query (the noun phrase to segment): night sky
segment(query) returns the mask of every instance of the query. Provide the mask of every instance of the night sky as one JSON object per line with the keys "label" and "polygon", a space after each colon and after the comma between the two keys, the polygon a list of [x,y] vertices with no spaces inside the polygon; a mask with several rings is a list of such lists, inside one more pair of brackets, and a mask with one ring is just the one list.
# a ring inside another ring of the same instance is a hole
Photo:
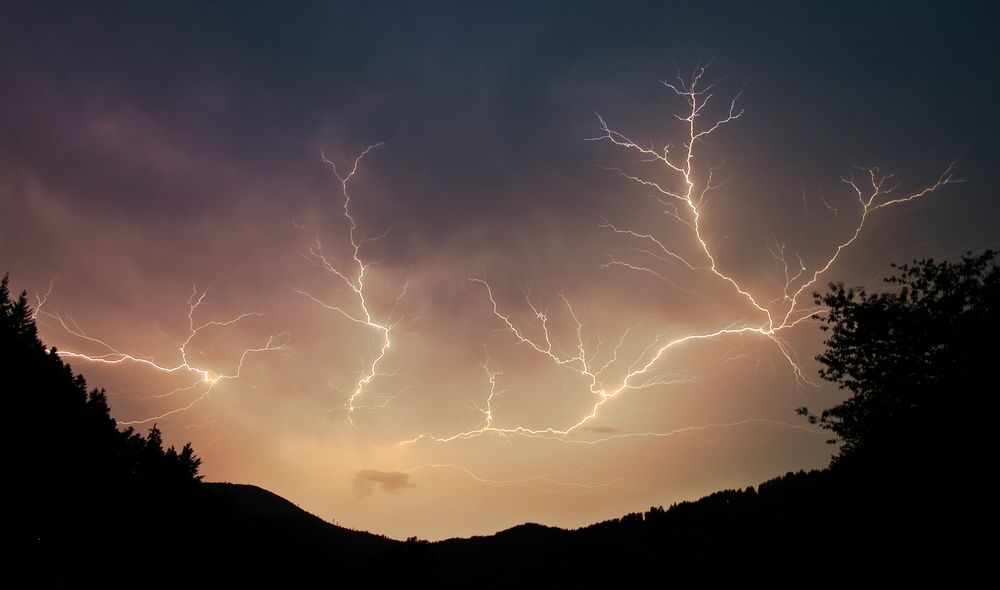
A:
{"label": "night sky", "polygon": [[[526,521],[572,527],[827,463],[833,449],[793,409],[830,407],[845,395],[816,377],[822,336],[814,319],[769,334],[762,310],[785,310],[783,297],[837,257],[798,300],[804,314],[829,280],[877,287],[889,263],[1000,247],[996,185],[1000,184],[1000,44],[987,3],[773,3],[649,2],[255,3],[84,3],[0,2],[0,268],[38,303],[41,336],[94,385],[107,389],[115,418],[142,430],[157,422],[169,443],[193,442],[208,480],[257,483],[338,524],[403,538],[485,534]],[[716,83],[697,124],[726,120],[734,96],[737,117],[696,142],[691,176],[700,192],[712,167],[717,187],[698,203],[697,226],[682,200],[656,192],[687,190],[676,172],[604,137],[601,121],[643,147],[683,154],[688,103],[662,83],[690,80],[708,63],[701,83]],[[869,210],[854,241],[864,211],[845,174],[864,184],[872,166],[891,176],[873,205],[918,192],[946,177],[951,182],[913,200]],[[343,183],[359,155],[374,143],[347,184],[350,217],[345,217]],[[657,354],[666,343],[723,330],[740,331],[681,343]],[[361,284],[351,243],[350,219],[365,274]],[[631,371],[649,369],[607,400]]]}

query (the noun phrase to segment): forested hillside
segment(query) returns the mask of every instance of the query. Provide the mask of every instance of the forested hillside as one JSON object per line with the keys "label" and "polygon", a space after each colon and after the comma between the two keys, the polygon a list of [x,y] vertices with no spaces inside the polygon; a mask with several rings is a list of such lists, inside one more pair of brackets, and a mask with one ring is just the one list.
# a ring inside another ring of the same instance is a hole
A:
{"label": "forested hillside", "polygon": [[349,580],[375,587],[413,583],[494,588],[557,586],[600,587],[623,584],[716,586],[750,582],[785,587],[931,587],[960,584],[985,574],[992,553],[987,542],[996,524],[990,468],[995,461],[992,421],[996,407],[992,369],[998,355],[1000,280],[995,253],[989,252],[953,263],[926,260],[894,269],[885,292],[871,293],[834,284],[816,299],[829,311],[817,317],[828,336],[820,375],[852,393],[847,400],[816,415],[800,407],[804,419],[831,432],[835,445],[831,467],[821,471],[791,473],[753,487],[717,492],[699,500],[632,514],[572,531],[528,523],[490,536],[430,543],[413,538],[403,542],[337,527],[258,487],[201,483],[200,460],[190,446],[164,449],[157,427],[144,434],[116,427],[103,390],[93,389],[41,341],[25,293],[12,299],[6,276],[0,286],[0,379],[5,395],[3,436],[8,459],[5,541],[17,587],[235,587],[262,587],[308,582],[336,585]]}

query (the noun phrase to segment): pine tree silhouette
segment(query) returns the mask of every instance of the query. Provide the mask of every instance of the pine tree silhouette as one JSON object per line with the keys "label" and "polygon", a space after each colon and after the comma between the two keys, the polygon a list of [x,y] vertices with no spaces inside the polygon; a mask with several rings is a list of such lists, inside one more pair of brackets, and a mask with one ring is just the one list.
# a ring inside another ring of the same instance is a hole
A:
{"label": "pine tree silhouette", "polygon": [[9,275],[0,280],[0,394],[4,401],[0,434],[6,456],[9,517],[4,529],[7,543],[28,560],[75,563],[81,547],[104,543],[126,553],[130,551],[123,536],[164,521],[190,498],[202,478],[198,473],[201,462],[189,443],[179,452],[173,447],[164,450],[160,430],[154,425],[145,437],[130,427],[120,431],[111,415],[104,389],[89,390],[83,375],[74,375],[70,366],[61,360],[55,347],[47,348],[39,338],[34,316],[24,291],[14,300],[9,290]]}

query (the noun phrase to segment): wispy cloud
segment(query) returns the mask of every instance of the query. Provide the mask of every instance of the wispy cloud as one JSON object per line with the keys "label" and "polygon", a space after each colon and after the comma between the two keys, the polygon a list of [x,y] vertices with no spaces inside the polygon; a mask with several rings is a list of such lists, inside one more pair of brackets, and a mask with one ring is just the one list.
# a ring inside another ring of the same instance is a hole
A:
{"label": "wispy cloud", "polygon": [[407,488],[417,487],[410,480],[410,474],[401,472],[390,472],[374,470],[360,470],[353,480],[356,494],[360,497],[368,496],[377,489],[389,493],[396,493]]}

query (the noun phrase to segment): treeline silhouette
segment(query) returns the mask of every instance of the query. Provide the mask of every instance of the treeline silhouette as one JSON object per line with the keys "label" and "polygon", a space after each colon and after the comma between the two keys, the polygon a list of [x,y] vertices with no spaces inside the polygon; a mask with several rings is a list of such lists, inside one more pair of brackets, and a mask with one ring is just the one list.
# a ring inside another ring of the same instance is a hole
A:
{"label": "treeline silhouette", "polygon": [[34,316],[25,292],[12,299],[6,274],[0,283],[0,387],[3,393],[3,447],[6,461],[4,542],[6,567],[4,587],[75,588],[144,587],[168,588],[222,585],[277,586],[291,581],[321,579],[337,564],[368,559],[392,540],[336,527],[302,511],[289,502],[253,486],[201,483],[200,462],[189,443],[180,450],[163,447],[161,432],[155,425],[144,436],[131,428],[119,429],[111,416],[104,390],[88,390],[86,381],[40,341]]}
{"label": "treeline silhouette", "polygon": [[[60,520],[84,518],[86,511],[80,509],[80,505],[106,505],[136,494],[177,493],[199,481],[198,470],[201,462],[188,444],[178,453],[173,446],[164,451],[160,431],[154,426],[145,437],[130,427],[120,431],[111,415],[104,389],[88,390],[83,375],[73,375],[70,367],[60,359],[55,348],[47,349],[39,339],[33,315],[24,292],[16,301],[10,298],[7,275],[0,282],[0,367],[2,371],[5,406],[8,411],[4,431],[17,451],[12,455],[14,473],[39,488],[22,498],[22,505],[35,515],[59,516]],[[29,538],[46,539],[51,523],[39,518],[21,520],[25,513],[20,511],[15,530]],[[53,502],[59,484],[72,486],[84,493],[69,502]],[[50,437],[33,434],[51,430]]]}
{"label": "treeline silhouette", "polygon": [[829,430],[836,447],[828,469],[787,474],[752,487],[717,492],[703,498],[570,530],[526,524],[489,536],[428,543],[414,537],[402,542],[336,527],[257,487],[200,483],[199,460],[190,448],[164,450],[155,426],[146,436],[116,427],[102,390],[93,390],[39,340],[25,293],[13,301],[3,280],[0,356],[2,384],[6,389],[5,436],[15,468],[7,487],[15,492],[8,502],[17,575],[33,586],[260,587],[307,583],[330,585],[355,583],[377,588],[407,584],[486,587],[718,586],[750,583],[778,587],[936,587],[968,584],[989,571],[993,550],[987,539],[996,525],[991,467],[996,461],[993,427],[996,405],[1000,283],[996,254],[988,251],[953,263],[923,260],[894,268],[883,293],[833,284],[815,299],[829,311],[816,316],[827,337],[820,376],[848,391],[849,398],[817,415],[802,407],[797,410],[810,424]]}
{"label": "treeline silhouette", "polygon": [[[824,587],[928,588],[973,586],[993,576],[994,551],[990,541],[997,521],[992,466],[996,464],[997,364],[1000,360],[1000,273],[995,252],[987,251],[955,262],[922,260],[892,268],[885,291],[875,293],[834,283],[815,300],[828,310],[815,316],[827,337],[820,376],[851,393],[847,399],[815,416],[806,407],[796,410],[812,424],[830,431],[836,447],[828,469],[786,474],[754,487],[716,492],[697,501],[659,507],[571,531],[526,524],[490,537],[446,541],[423,549],[428,560],[437,559],[439,575],[455,585],[479,575],[487,587],[512,587],[525,580],[561,586],[725,587],[750,583],[776,587]],[[450,563],[462,564],[455,575]]]}
{"label": "treeline silhouette", "polygon": [[[87,390],[87,382],[60,359],[55,348],[47,349],[39,339],[32,311],[23,292],[15,301],[10,296],[7,275],[0,281],[0,360],[4,405],[3,435],[8,462],[8,505],[12,508],[6,526],[17,547],[28,550],[27,556],[42,562],[51,557],[80,554],[84,547],[106,543],[109,534],[134,535],[159,518],[168,507],[184,500],[198,480],[199,461],[188,444],[178,453],[174,447],[164,450],[160,431],[154,426],[145,437],[129,428],[120,431],[111,415],[104,390]],[[99,552],[88,557],[91,562],[102,559]]]}

